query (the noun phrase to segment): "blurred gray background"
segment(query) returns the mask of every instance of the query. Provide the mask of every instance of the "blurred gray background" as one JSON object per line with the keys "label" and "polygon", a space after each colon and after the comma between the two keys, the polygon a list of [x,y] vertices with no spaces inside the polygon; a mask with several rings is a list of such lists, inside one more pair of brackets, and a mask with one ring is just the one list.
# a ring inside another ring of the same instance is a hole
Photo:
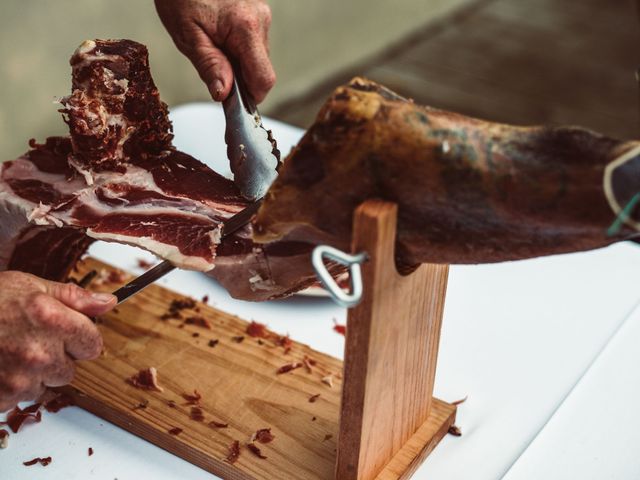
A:
{"label": "blurred gray background", "polygon": [[[129,38],[146,44],[149,48],[151,68],[163,100],[171,106],[191,101],[208,99],[208,94],[192,66],[176,49],[157,16],[152,0],[2,0],[0,26],[0,160],[16,157],[27,149],[27,140],[33,137],[40,140],[49,135],[64,133],[66,129],[52,101],[70,91],[70,70],[68,59],[78,44],[85,39],[100,38]],[[354,63],[373,55],[431,21],[469,0],[269,0],[274,15],[271,36],[271,52],[279,82],[263,107],[264,112],[276,111],[283,102],[298,97]]]}
{"label": "blurred gray background", "polygon": [[[640,41],[636,0],[268,0],[273,12],[271,54],[279,81],[262,108],[263,113],[306,128],[332,89],[357,74],[380,82],[419,103],[502,122],[521,124],[579,124],[621,138],[639,137],[638,88],[635,77]],[[2,0],[0,31],[0,160],[12,159],[26,150],[29,137],[41,140],[50,135],[66,133],[53,99],[70,93],[70,70],[68,59],[79,43],[88,38],[130,38],[148,45],[152,72],[164,101],[171,106],[210,98],[192,65],[177,51],[156,15],[153,0]]]}

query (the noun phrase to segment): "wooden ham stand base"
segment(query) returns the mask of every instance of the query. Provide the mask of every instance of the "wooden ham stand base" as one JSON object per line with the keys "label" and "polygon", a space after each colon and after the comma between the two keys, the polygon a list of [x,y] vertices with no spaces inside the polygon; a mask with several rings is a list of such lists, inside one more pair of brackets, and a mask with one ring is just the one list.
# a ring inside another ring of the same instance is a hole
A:
{"label": "wooden ham stand base", "polygon": [[[403,277],[395,270],[394,253],[397,206],[379,201],[368,201],[357,209],[354,218],[353,252],[367,251],[370,258],[363,266],[364,294],[361,304],[349,311],[344,363],[295,342],[287,355],[275,342],[246,336],[247,322],[203,304],[196,312],[183,311],[183,316],[202,315],[212,324],[209,330],[175,320],[159,321],[171,301],[182,296],[155,284],[104,317],[101,324],[106,353],[96,361],[80,363],[74,383],[63,390],[72,395],[77,405],[227,480],[373,480],[408,479],[454,423],[456,407],[432,397],[440,330],[448,272],[447,266],[423,265],[409,275]],[[138,390],[124,381],[140,369],[156,366],[163,392]],[[245,447],[255,430],[270,427],[276,438],[270,443],[258,445],[266,459],[258,458]],[[194,421],[182,395],[198,389],[205,421]],[[303,367],[281,375],[275,373],[283,364],[303,361],[306,356],[318,362],[309,371]],[[79,267],[78,278],[91,269],[111,268],[93,259],[86,259]],[[242,452],[235,463],[228,463],[229,446],[238,439]],[[214,428],[207,424],[212,420],[228,424],[228,428]],[[104,284],[93,289],[111,292],[117,285]],[[321,380],[330,375],[335,379],[332,388]],[[168,432],[175,428],[183,429],[177,436]]]}

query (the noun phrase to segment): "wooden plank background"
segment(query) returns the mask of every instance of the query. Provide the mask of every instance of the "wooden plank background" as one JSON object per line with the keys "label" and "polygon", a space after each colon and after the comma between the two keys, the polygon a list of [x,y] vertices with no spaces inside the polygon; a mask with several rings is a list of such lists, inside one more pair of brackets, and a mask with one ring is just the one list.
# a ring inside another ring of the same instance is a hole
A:
{"label": "wooden plank background", "polygon": [[491,120],[516,124],[571,124],[584,126],[619,138],[637,138],[639,133],[638,94],[635,72],[639,64],[640,36],[635,0],[483,0],[468,8],[426,27],[404,42],[374,58],[368,59],[319,86],[303,98],[295,99],[271,114],[277,118],[304,127],[311,124],[319,108],[334,87],[355,75],[361,75],[384,84],[419,103]]}

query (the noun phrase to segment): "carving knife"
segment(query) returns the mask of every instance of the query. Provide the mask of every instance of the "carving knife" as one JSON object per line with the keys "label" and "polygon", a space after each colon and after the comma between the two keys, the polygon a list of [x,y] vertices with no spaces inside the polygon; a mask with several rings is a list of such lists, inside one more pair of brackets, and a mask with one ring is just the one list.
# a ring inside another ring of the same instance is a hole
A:
{"label": "carving knife", "polygon": [[280,153],[272,136],[263,126],[259,112],[240,75],[240,69],[234,65],[234,80],[230,94],[222,103],[226,121],[225,140],[231,169],[234,174],[234,182],[243,197],[251,201],[262,198],[277,175],[277,171],[281,165],[280,158]]}
{"label": "carving knife", "polygon": [[[119,304],[142,290],[176,268],[173,264],[165,260],[120,288],[113,293],[117,298]],[[262,199],[259,199],[225,221],[223,222],[221,238],[225,238],[250,222],[260,206]]]}

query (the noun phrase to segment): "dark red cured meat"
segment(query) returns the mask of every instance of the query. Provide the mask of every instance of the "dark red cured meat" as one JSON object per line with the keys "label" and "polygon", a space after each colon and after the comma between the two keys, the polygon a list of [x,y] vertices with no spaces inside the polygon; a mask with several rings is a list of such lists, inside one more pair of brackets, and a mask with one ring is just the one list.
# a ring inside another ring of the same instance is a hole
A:
{"label": "dark red cured meat", "polygon": [[254,439],[259,442],[264,444],[269,443],[274,440],[275,436],[271,433],[271,429],[267,428],[263,429],[258,429],[254,435]]}
{"label": "dark red cured meat", "polygon": [[[116,169],[121,161],[115,153],[117,144],[124,135],[121,125],[113,124],[96,134],[89,116],[73,115],[73,105],[82,104],[84,98],[98,98],[110,114],[122,115],[127,124],[136,125],[123,145],[124,154],[129,157],[156,155],[171,148],[172,130],[167,117],[167,106],[161,101],[148,67],[148,53],[145,46],[129,40],[110,41],[105,39],[85,43],[76,51],[70,62],[73,67],[73,94],[62,101],[66,105],[67,119],[73,139],[74,152],[78,160],[94,170]],[[102,56],[103,60],[86,62],[88,55],[95,57]],[[126,85],[121,80],[126,80]]]}
{"label": "dark red cured meat", "polygon": [[[42,144],[30,142],[32,150],[18,159],[3,163],[0,169],[0,190],[8,191],[13,197],[5,197],[0,212],[12,218],[1,218],[3,224],[15,229],[0,236],[0,269],[12,268],[59,280],[65,280],[75,262],[92,241],[84,236],[85,232],[106,239],[140,245],[184,268],[209,271],[213,266],[221,221],[231,216],[246,204],[233,183],[186,154],[176,151],[171,144],[172,134],[165,104],[161,102],[149,70],[146,46],[127,40],[97,40],[85,42],[72,57],[73,75],[73,94],[62,100],[64,114],[70,129],[70,138],[51,137]],[[64,243],[55,247],[62,238]]]}
{"label": "dark red cured meat", "polygon": [[169,430],[168,431],[169,434],[176,436],[183,432],[183,429],[178,427],[174,427]]}
{"label": "dark red cured meat", "polygon": [[278,369],[276,373],[278,374],[282,374],[287,373],[303,366],[303,363],[299,362],[294,362],[296,363],[289,363],[282,366]]}
{"label": "dark red cured meat", "polygon": [[252,443],[248,443],[247,446],[248,450],[256,456],[262,459],[267,459],[267,457],[262,454],[261,449],[254,444]]}
{"label": "dark red cured meat", "polygon": [[62,409],[74,405],[73,398],[66,394],[62,393],[52,399],[44,403],[44,407],[47,412],[52,413],[57,413]]}
{"label": "dark red cured meat", "polygon": [[31,201],[35,203],[41,202],[56,206],[67,202],[73,199],[74,195],[63,195],[51,185],[42,181],[34,179],[7,179],[6,182],[16,194],[23,198]]}
{"label": "dark red cured meat", "polygon": [[50,457],[37,457],[31,460],[23,462],[24,467],[25,466],[32,466],[38,464],[38,463],[44,467],[48,466],[52,461],[52,457],[48,456]]}
{"label": "dark red cured meat", "polygon": [[346,335],[346,327],[345,325],[341,325],[336,323],[333,328],[334,331],[344,336]]}
{"label": "dark red cured meat", "polygon": [[4,225],[15,225],[0,241],[0,269],[13,268],[60,281],[66,280],[73,265],[92,241],[85,233],[107,240],[139,245],[183,268],[207,271],[217,264],[215,276],[233,295],[253,299],[263,299],[285,296],[316,281],[308,260],[313,243],[287,241],[261,246],[252,243],[250,225],[217,245],[220,223],[247,204],[233,183],[172,146],[171,126],[149,70],[147,48],[129,40],[98,40],[84,43],[72,57],[73,93],[63,100],[63,111],[70,130],[70,138],[52,137],[42,144],[31,142],[31,151],[14,161],[4,162],[0,168],[0,188],[10,189],[12,185],[25,196],[14,194],[0,210],[11,217],[0,219]]}
{"label": "dark red cured meat", "polygon": [[[160,214],[150,217],[142,215],[131,215],[113,214],[96,219],[97,223],[91,225],[94,232],[101,233],[125,234],[135,236],[146,236],[163,243],[172,243],[176,238],[180,238],[179,250],[185,255],[209,258],[213,257],[211,238],[209,234],[218,224],[215,222],[169,214]],[[149,225],[144,222],[154,221],[156,225]]]}
{"label": "dark red cured meat", "polygon": [[36,403],[22,409],[17,406],[7,414],[6,421],[4,422],[0,422],[0,425],[7,425],[13,433],[17,433],[25,423],[37,423],[41,421],[40,403]]}
{"label": "dark red cured meat", "polygon": [[[175,198],[163,194],[153,190],[149,190],[126,184],[111,183],[113,184],[106,184],[96,189],[96,195],[103,203],[114,206],[118,206],[129,205],[133,206],[141,204],[158,205],[160,206],[175,201]],[[114,194],[118,194],[117,198]]]}
{"label": "dark red cured meat", "polygon": [[148,261],[144,259],[138,259],[137,261],[137,265],[138,267],[146,270],[154,266],[154,263]]}
{"label": "dark red cured meat", "polygon": [[32,163],[41,171],[46,173],[61,174],[66,178],[70,178],[75,174],[75,170],[70,166],[67,160],[68,155],[72,153],[72,147],[70,139],[66,137],[48,137],[44,144],[37,144],[34,139],[30,140],[29,145],[32,149],[28,152],[27,156]]}
{"label": "dark red cured meat", "polygon": [[198,315],[196,316],[187,317],[184,321],[184,323],[188,325],[192,325],[211,330],[212,327],[211,322],[205,318],[201,316]]}
{"label": "dark red cured meat", "polygon": [[[59,281],[65,279],[70,271],[94,240],[88,237],[81,231],[71,228],[58,228],[52,227],[43,229],[29,236],[34,231],[27,231],[28,239],[18,241],[7,267],[8,270],[17,270],[27,272],[46,279]],[[42,255],[33,254],[42,251]],[[42,247],[46,246],[45,252]]]}
{"label": "dark red cured meat", "polygon": [[232,443],[229,447],[229,452],[226,458],[227,462],[232,464],[236,462],[238,459],[240,455],[240,446],[239,441],[236,440],[232,442]]}
{"label": "dark red cured meat", "polygon": [[126,381],[135,387],[146,390],[154,390],[159,392],[163,392],[163,390],[158,383],[157,372],[154,367],[148,367],[150,368],[140,370]]}
{"label": "dark red cured meat", "polygon": [[284,348],[284,352],[285,354],[289,353],[293,346],[293,342],[290,337],[287,335],[286,336],[282,336],[278,337],[277,342],[278,345],[283,347]]}
{"label": "dark red cured meat", "polygon": [[202,422],[203,422],[205,418],[204,413],[201,407],[195,406],[190,408],[190,418],[195,421]]}
{"label": "dark red cured meat", "polygon": [[213,428],[227,428],[229,427],[228,423],[216,422],[218,421],[212,420],[207,424]]}
{"label": "dark red cured meat", "polygon": [[269,333],[265,325],[256,321],[252,321],[246,328],[246,333],[250,336],[256,338],[269,338]]}
{"label": "dark red cured meat", "polygon": [[193,299],[188,297],[184,297],[184,298],[172,300],[169,309],[172,311],[177,311],[181,310],[194,308],[198,303]]}
{"label": "dark red cured meat", "polygon": [[139,166],[151,172],[155,182],[162,190],[170,195],[181,196],[196,200],[207,200],[221,202],[230,205],[244,206],[249,203],[239,195],[237,188],[233,183],[185,153],[175,150],[171,150],[161,163],[151,157],[132,159],[132,164]]}

